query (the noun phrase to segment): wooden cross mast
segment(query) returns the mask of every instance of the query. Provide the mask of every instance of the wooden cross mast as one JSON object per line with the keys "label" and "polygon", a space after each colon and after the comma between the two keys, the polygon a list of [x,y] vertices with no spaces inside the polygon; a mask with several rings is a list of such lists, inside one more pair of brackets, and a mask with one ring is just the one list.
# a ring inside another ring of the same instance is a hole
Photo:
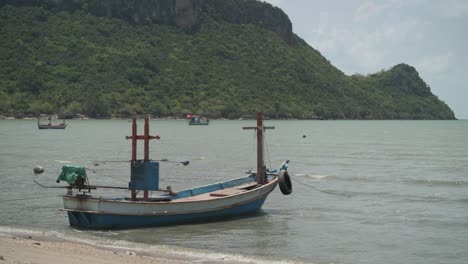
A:
{"label": "wooden cross mast", "polygon": [[149,118],[147,114],[145,117],[144,135],[137,135],[137,130],[136,117],[132,118],[133,123],[132,124],[132,136],[126,136],[126,139],[132,139],[132,161],[135,161],[137,156],[136,154],[137,146],[137,140],[144,140],[144,160],[147,161],[149,160],[149,140],[154,139],[160,139],[160,136],[150,136],[149,133],[149,126],[148,122]]}
{"label": "wooden cross mast", "polygon": [[[137,160],[137,140],[143,140],[144,142],[144,161],[149,161],[149,140],[154,139],[160,139],[160,136],[156,135],[157,136],[150,136],[149,133],[149,122],[148,124],[149,119],[148,115],[145,116],[144,135],[137,135],[137,130],[136,117],[131,118],[133,122],[132,125],[132,136],[126,136],[126,139],[132,139],[132,159],[131,161],[133,162]],[[136,200],[136,194],[135,190],[132,190],[132,200]],[[148,198],[148,190],[144,190],[144,199],[147,200]]]}
{"label": "wooden cross mast", "polygon": [[256,179],[258,184],[263,184],[267,183],[266,172],[266,168],[264,164],[263,153],[263,134],[266,129],[274,129],[274,127],[272,126],[263,126],[262,114],[261,112],[257,112],[257,126],[253,127],[243,127],[243,129],[255,129],[257,133],[257,168]]}

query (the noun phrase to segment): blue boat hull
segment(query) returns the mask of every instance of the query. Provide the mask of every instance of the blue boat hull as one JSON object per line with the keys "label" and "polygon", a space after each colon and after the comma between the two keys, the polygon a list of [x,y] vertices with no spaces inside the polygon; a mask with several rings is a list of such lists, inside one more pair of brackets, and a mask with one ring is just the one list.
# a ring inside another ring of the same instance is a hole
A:
{"label": "blue boat hull", "polygon": [[93,213],[74,211],[67,211],[69,220],[71,226],[77,226],[85,228],[130,228],[150,226],[160,226],[202,221],[207,220],[211,221],[216,220],[221,220],[225,218],[255,213],[259,211],[265,201],[267,196],[263,196],[255,200],[242,204],[237,205],[233,207],[212,211],[195,213],[168,215],[157,215],[153,216],[147,215],[125,215],[107,214]]}

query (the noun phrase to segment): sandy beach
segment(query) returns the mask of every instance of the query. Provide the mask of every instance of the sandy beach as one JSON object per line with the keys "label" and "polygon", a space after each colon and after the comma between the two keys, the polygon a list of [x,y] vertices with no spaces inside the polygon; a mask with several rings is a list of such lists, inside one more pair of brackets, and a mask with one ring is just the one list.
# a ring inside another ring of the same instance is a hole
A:
{"label": "sandy beach", "polygon": [[186,252],[182,250],[174,251],[161,249],[143,250],[134,250],[126,248],[119,248],[88,244],[80,242],[73,242],[65,240],[61,238],[49,238],[42,236],[16,235],[0,234],[0,264],[80,264],[84,263],[97,264],[165,264],[169,263],[174,264],[203,263],[201,264],[215,264],[219,263],[226,264],[269,264],[276,263],[280,264],[295,263],[304,263],[299,261],[289,260],[277,260],[245,257],[238,255],[229,255],[221,253],[200,253]]}
{"label": "sandy beach", "polygon": [[38,240],[30,236],[23,237],[13,236],[0,236],[0,264],[61,264],[65,262],[69,264],[95,263],[98,264],[152,264],[167,263],[176,264],[199,263],[209,264],[218,263],[232,264],[249,263],[271,263],[268,261],[260,261],[233,259],[227,256],[206,257],[187,254],[180,252],[168,252],[161,250],[154,250],[150,252],[136,251],[119,248],[109,248],[84,244],[76,242],[43,240],[40,236]]}
{"label": "sandy beach", "polygon": [[127,264],[138,263],[144,264],[173,263],[177,264],[194,263],[187,256],[179,256],[162,252],[155,252],[150,256],[146,256],[134,251],[122,250],[108,250],[78,243],[51,241],[44,241],[31,238],[5,237],[0,237],[0,263],[31,264],[60,264],[65,261],[69,264],[91,263],[112,264],[116,264],[123,263]]}

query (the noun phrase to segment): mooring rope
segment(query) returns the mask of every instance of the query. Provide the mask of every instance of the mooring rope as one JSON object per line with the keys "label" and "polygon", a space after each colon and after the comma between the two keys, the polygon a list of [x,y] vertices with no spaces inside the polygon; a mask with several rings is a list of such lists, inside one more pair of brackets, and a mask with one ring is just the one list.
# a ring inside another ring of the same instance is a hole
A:
{"label": "mooring rope", "polygon": [[[92,169],[86,168],[85,169],[101,176],[107,177],[113,180],[115,180],[122,183],[128,183],[127,181],[121,180],[107,174],[99,173],[101,172],[96,171],[96,169]],[[110,169],[104,169],[107,170],[112,170]]]}
{"label": "mooring rope", "polygon": [[38,196],[34,197],[22,198],[12,199],[0,200],[0,203],[3,202],[20,201],[23,200],[28,200],[41,198],[57,196],[60,196],[56,194],[54,195]]}
{"label": "mooring rope", "polygon": [[[272,169],[271,164],[269,152],[268,145],[266,138],[265,137],[263,138],[265,149],[266,151],[264,153],[268,162],[269,168]],[[255,147],[256,145],[256,140],[255,142],[257,135],[257,130],[254,130],[253,140],[254,140],[253,144],[251,144],[252,146],[252,152],[256,153],[257,151]]]}
{"label": "mooring rope", "polygon": [[266,139],[264,139],[264,143],[266,152],[266,156],[268,161],[269,168],[272,169],[273,169],[271,165],[270,156],[269,152],[268,143]]}
{"label": "mooring rope", "polygon": [[[95,161],[93,162],[94,166],[97,166],[102,163],[102,164],[111,163],[129,163],[132,161],[130,160],[105,160],[103,161]],[[183,161],[176,161],[165,159],[151,159],[150,161],[166,162],[173,163],[177,163],[186,166],[190,164],[190,161],[187,160]]]}
{"label": "mooring rope", "polygon": [[328,191],[322,190],[307,184],[300,181],[292,177],[289,177],[293,180],[305,186],[318,191],[325,193],[334,195],[338,195],[342,196],[351,197],[351,195],[344,194]]}

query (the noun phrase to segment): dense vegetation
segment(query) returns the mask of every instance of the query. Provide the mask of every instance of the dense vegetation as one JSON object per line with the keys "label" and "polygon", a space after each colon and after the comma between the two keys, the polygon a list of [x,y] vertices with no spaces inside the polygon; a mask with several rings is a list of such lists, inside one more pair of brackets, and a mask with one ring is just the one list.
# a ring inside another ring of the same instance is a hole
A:
{"label": "dense vegetation", "polygon": [[[96,0],[54,1],[37,1],[0,1],[0,116],[34,116],[42,113],[72,116],[79,113],[94,117],[126,116],[147,113],[157,116],[183,116],[188,113],[195,113],[214,118],[229,118],[250,117],[259,109],[272,118],[380,119],[454,119],[454,114],[447,105],[434,96],[413,67],[401,64],[389,70],[368,76],[347,76],[333,66],[316,50],[292,33],[289,19],[282,11],[266,3],[250,0],[194,0],[193,9],[188,11],[192,20],[172,20],[166,17],[152,16],[137,16],[124,12],[138,1],[104,1],[113,5],[112,15],[100,15]],[[158,2],[170,6],[176,0]],[[152,3],[156,1],[148,0],[141,3]],[[64,2],[74,5],[58,5]]]}

